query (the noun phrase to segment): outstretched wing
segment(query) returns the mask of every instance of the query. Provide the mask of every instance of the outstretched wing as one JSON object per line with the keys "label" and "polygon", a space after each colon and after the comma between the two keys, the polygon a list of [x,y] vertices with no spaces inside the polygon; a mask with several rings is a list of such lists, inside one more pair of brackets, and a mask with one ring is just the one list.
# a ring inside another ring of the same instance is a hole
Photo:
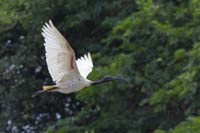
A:
{"label": "outstretched wing", "polygon": [[64,80],[62,79],[67,80],[69,75],[74,71],[78,72],[79,74],[75,60],[75,55],[73,50],[68,42],[56,28],[50,19],[49,23],[45,23],[45,24],[42,29],[42,34],[44,38],[45,42],[44,44],[46,53],[46,60],[49,72],[54,82],[55,80],[56,84],[57,82],[61,82]]}
{"label": "outstretched wing", "polygon": [[93,65],[92,59],[90,54],[89,52],[86,56],[86,54],[82,57],[77,60],[76,63],[78,67],[80,73],[82,77],[87,78],[88,74],[92,71]]}

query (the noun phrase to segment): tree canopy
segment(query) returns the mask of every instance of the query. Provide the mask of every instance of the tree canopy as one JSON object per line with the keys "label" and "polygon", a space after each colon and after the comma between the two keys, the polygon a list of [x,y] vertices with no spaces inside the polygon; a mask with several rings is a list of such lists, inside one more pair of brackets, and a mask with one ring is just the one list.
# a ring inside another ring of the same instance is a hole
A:
{"label": "tree canopy", "polygon": [[[5,132],[12,132],[16,133],[20,132],[79,133],[169,133],[186,133],[191,132],[196,133],[200,133],[200,88],[200,7],[200,2],[197,0],[187,0],[183,1],[177,0],[104,0],[59,0],[55,1],[51,0],[37,0],[33,1],[19,0],[0,0],[0,8],[0,78],[0,131]],[[93,72],[89,75],[89,79],[94,80],[98,79],[105,75],[113,75],[127,78],[132,84],[125,84],[116,82],[85,88],[78,92],[66,95],[58,93],[47,93],[32,99],[31,95],[36,91],[41,89],[43,85],[53,84],[47,69],[44,53],[43,39],[41,35],[41,29],[44,23],[50,19],[53,21],[56,26],[68,40],[75,51],[77,58],[88,52],[91,53],[94,64]]]}

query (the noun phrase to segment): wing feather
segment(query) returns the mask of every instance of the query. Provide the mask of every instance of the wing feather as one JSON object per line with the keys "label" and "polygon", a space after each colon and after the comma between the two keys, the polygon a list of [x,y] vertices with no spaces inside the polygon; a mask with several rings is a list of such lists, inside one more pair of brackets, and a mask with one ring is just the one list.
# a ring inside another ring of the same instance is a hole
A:
{"label": "wing feather", "polygon": [[80,73],[82,77],[87,78],[88,74],[92,71],[93,67],[93,64],[92,59],[90,53],[89,52],[86,56],[86,54],[82,57],[77,60],[76,63]]}
{"label": "wing feather", "polygon": [[[45,23],[45,24],[42,29],[42,34],[44,38],[45,42],[44,44],[46,53],[45,52],[46,58],[46,60],[49,72],[54,82],[55,81],[57,83],[62,81],[62,79],[67,79],[71,72],[75,71],[79,73],[77,68],[75,60],[71,62],[71,58],[75,59],[75,55],[73,50],[69,44],[68,42],[56,28],[50,19],[49,23]],[[72,63],[71,65],[72,62],[74,66],[74,70],[73,68],[71,68]]]}

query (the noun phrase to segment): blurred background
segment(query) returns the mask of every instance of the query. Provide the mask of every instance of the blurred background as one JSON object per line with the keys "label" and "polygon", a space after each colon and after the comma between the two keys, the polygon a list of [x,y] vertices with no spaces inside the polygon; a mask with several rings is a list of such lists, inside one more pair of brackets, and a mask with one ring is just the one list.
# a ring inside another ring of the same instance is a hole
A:
{"label": "blurred background", "polygon": [[[2,0],[0,2],[0,132],[25,133],[43,132],[56,133],[192,133],[200,133],[200,72],[200,1],[196,0],[86,0]],[[90,51],[95,65],[93,72],[89,75],[89,79],[95,80],[105,75],[121,76],[127,78],[133,85],[129,85],[115,82],[87,88],[83,89],[79,92],[66,95],[58,93],[52,93],[44,94],[34,98],[30,97],[33,93],[41,89],[43,85],[53,84],[52,80],[48,72],[45,60],[43,43],[45,43],[41,35],[41,29],[43,24],[50,19],[53,21],[56,26],[68,40],[75,51],[77,58]]]}

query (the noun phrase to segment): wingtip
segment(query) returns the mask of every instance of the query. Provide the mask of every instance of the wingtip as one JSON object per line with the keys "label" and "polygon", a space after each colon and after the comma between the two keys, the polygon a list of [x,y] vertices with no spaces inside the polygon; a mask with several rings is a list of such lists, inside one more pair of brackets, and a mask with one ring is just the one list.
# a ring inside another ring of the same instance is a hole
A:
{"label": "wingtip", "polygon": [[51,19],[49,19],[49,23],[51,27],[54,27],[54,25]]}
{"label": "wingtip", "polygon": [[54,26],[54,25],[51,19],[50,19],[44,23],[43,28],[48,28]]}
{"label": "wingtip", "polygon": [[46,23],[44,23],[41,29],[42,31],[46,31],[44,30],[47,29]]}
{"label": "wingtip", "polygon": [[47,30],[51,29],[55,27],[51,19],[48,20],[48,21],[43,24],[45,25],[43,25],[41,30],[42,30],[43,33],[46,29]]}
{"label": "wingtip", "polygon": [[45,26],[48,28],[50,28],[50,24],[47,22],[45,22]]}
{"label": "wingtip", "polygon": [[93,67],[93,63],[92,58],[90,52],[88,52],[88,57],[92,64]]}
{"label": "wingtip", "polygon": [[45,34],[43,29],[41,33],[44,38],[45,36]]}
{"label": "wingtip", "polygon": [[87,56],[90,57],[91,57],[90,52],[88,52]]}

